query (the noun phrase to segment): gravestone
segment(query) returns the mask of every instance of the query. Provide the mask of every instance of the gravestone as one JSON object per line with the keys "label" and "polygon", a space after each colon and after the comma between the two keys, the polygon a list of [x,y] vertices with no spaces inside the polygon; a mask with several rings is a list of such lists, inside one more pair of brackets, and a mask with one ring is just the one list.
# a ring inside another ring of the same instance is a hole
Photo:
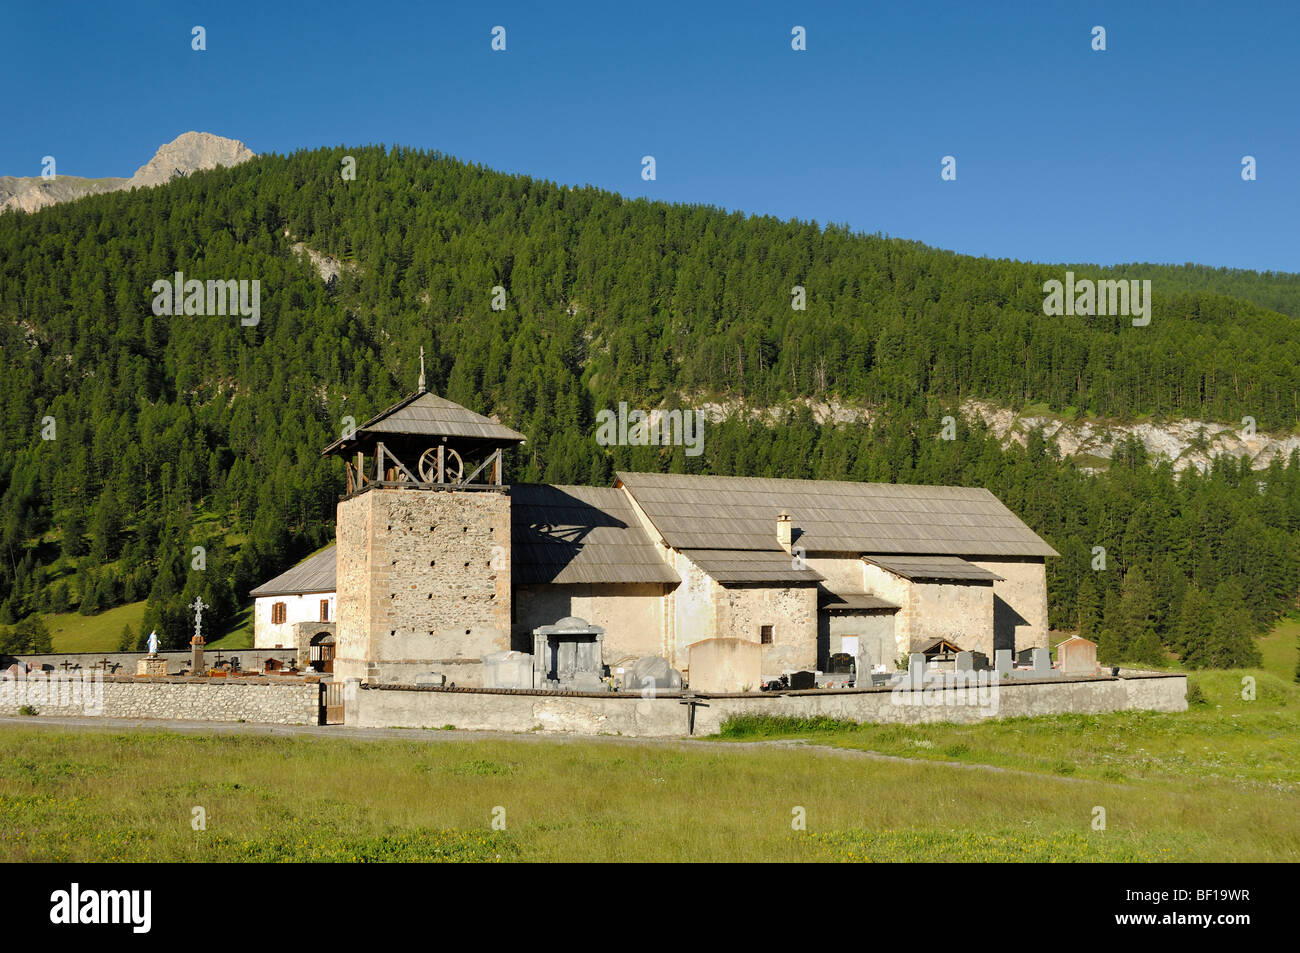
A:
{"label": "gravestone", "polygon": [[912,653],[909,655],[908,678],[908,683],[913,688],[922,688],[924,684],[926,661],[925,656],[921,653]]}
{"label": "gravestone", "polygon": [[566,617],[553,624],[534,628],[533,687],[557,690],[599,692],[608,688],[603,681],[603,643],[605,629],[576,617]]}
{"label": "gravestone", "polygon": [[682,677],[680,672],[670,666],[666,658],[656,656],[647,656],[636,659],[624,672],[623,686],[626,691],[641,691],[647,688],[665,691],[680,691],[682,687]]}
{"label": "gravestone", "polygon": [[969,651],[961,651],[957,653],[955,661],[955,669],[958,671],[970,671],[974,669],[973,654]]}
{"label": "gravestone", "polygon": [[534,659],[532,655],[516,651],[501,651],[482,656],[483,668],[483,688],[532,689],[534,685]]}
{"label": "gravestone", "polygon": [[855,663],[856,679],[854,684],[858,687],[866,687],[872,684],[871,674],[875,663],[874,657],[865,639],[860,641]]}
{"label": "gravestone", "polygon": [[994,667],[998,673],[1003,675],[1010,674],[1014,668],[1013,657],[1013,652],[1009,649],[996,649],[994,655]]}
{"label": "gravestone", "polygon": [[814,672],[806,671],[799,671],[790,673],[789,680],[790,690],[810,690],[816,688],[816,676]]}
{"label": "gravestone", "polygon": [[1037,647],[1033,649],[1033,671],[1034,675],[1039,677],[1050,676],[1053,674],[1050,652],[1048,649]]}
{"label": "gravestone", "polygon": [[759,689],[762,680],[761,673],[762,647],[760,643],[744,639],[728,638],[715,638],[700,641],[689,646],[689,681],[691,690],[696,692],[725,693]]}
{"label": "gravestone", "polygon": [[1074,676],[1085,675],[1094,675],[1098,673],[1097,656],[1097,645],[1089,640],[1076,636],[1062,642],[1057,648],[1061,674]]}

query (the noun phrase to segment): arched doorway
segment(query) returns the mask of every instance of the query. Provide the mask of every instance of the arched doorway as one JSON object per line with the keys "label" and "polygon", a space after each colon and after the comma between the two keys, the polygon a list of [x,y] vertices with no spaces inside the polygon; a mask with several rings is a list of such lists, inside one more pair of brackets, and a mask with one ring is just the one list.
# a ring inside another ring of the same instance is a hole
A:
{"label": "arched doorway", "polygon": [[309,642],[310,662],[313,671],[324,673],[332,673],[335,654],[335,638],[333,634],[326,632],[320,632],[312,637]]}

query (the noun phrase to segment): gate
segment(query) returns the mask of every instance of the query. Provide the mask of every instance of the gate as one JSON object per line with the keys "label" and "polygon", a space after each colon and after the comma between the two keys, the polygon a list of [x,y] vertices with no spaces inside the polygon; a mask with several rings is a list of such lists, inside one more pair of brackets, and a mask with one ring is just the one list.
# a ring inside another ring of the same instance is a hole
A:
{"label": "gate", "polygon": [[344,685],[340,682],[331,681],[321,683],[321,700],[320,723],[326,725],[342,725],[344,721]]}

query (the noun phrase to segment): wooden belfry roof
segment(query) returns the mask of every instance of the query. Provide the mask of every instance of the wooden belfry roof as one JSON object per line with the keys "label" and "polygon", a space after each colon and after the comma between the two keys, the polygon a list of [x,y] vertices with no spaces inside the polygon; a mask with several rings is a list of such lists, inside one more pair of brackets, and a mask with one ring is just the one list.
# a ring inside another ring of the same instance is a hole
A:
{"label": "wooden belfry roof", "polygon": [[616,480],[626,487],[669,546],[681,550],[703,549],[776,550],[776,515],[784,509],[790,514],[797,534],[792,543],[808,552],[1040,557],[1058,554],[990,492],[982,488],[619,472]]}
{"label": "wooden belfry roof", "polygon": [[512,571],[514,582],[521,584],[556,583],[654,583],[677,584],[680,580],[675,571],[665,563],[640,525],[625,494],[618,489],[517,483],[511,487]]}
{"label": "wooden belfry roof", "polygon": [[325,448],[323,454],[350,450],[359,445],[392,435],[456,438],[496,445],[525,443],[525,437],[514,430],[451,401],[427,391],[418,391],[358,426],[352,439],[341,438]]}

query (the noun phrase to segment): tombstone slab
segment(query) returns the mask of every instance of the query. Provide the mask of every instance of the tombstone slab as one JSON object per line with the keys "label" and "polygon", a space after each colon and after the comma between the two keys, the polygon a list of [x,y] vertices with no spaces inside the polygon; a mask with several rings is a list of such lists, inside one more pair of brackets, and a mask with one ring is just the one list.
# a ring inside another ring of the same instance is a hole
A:
{"label": "tombstone slab", "polygon": [[482,656],[483,668],[483,688],[532,689],[534,685],[534,655],[516,651],[503,651]]}
{"label": "tombstone slab", "polygon": [[909,655],[908,676],[908,683],[913,688],[922,688],[924,685],[926,662],[925,654],[919,653],[912,653]]}
{"label": "tombstone slab", "polygon": [[679,691],[682,687],[682,677],[680,672],[670,666],[667,659],[659,656],[645,656],[639,658],[626,668],[623,679],[623,686],[625,691],[641,691],[647,688],[664,691]]}
{"label": "tombstone slab", "polygon": [[762,646],[758,642],[734,638],[713,638],[694,643],[688,647],[690,661],[689,670],[691,690],[697,692],[724,693],[757,690],[761,683]]}

